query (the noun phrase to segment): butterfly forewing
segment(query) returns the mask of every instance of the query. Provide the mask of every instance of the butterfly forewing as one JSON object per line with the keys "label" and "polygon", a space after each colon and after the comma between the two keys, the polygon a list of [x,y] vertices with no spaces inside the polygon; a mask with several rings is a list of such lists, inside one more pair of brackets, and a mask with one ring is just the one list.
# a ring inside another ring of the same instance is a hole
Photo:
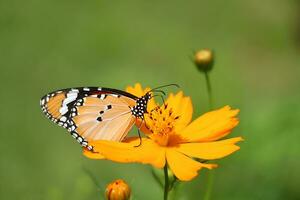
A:
{"label": "butterfly forewing", "polygon": [[135,117],[131,112],[131,108],[136,104],[137,97],[128,93],[114,89],[93,87],[66,89],[53,92],[46,95],[41,99],[40,103],[43,111],[47,117],[59,125],[67,129],[78,142],[83,146],[91,149],[92,147],[88,145],[88,141],[101,140],[107,140],[120,141],[125,137],[135,121]]}
{"label": "butterfly forewing", "polygon": [[41,98],[40,104],[42,108],[43,111],[47,117],[59,125],[64,127],[67,128],[67,120],[69,117],[71,108],[73,107],[76,100],[82,96],[87,95],[88,95],[86,91],[83,90],[83,88],[75,88],[73,89],[69,89],[59,90],[48,94]]}

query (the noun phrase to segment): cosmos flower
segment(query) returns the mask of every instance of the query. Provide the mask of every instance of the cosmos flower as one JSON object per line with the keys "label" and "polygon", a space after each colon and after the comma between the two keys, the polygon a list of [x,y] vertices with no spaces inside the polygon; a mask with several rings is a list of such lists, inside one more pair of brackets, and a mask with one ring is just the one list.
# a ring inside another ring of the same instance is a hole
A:
{"label": "cosmos flower", "polygon": [[[231,154],[241,148],[235,144],[244,139],[237,137],[221,140],[220,139],[228,135],[238,123],[236,116],[240,110],[233,110],[228,106],[206,113],[191,122],[192,118],[193,108],[191,98],[185,96],[181,90],[176,94],[170,94],[165,103],[159,106],[153,99],[149,103],[147,108],[148,112],[145,116],[145,122],[141,129],[146,134],[142,139],[142,143],[139,147],[135,147],[140,143],[139,137],[130,137],[121,142],[106,141],[102,140],[91,143],[94,147],[95,153],[84,149],[84,155],[93,159],[106,159],[118,162],[125,163],[136,162],[146,164],[150,164],[157,168],[163,168],[166,164],[178,179],[184,181],[188,181],[194,178],[198,175],[198,171],[203,168],[212,169],[218,165],[207,162],[200,162],[223,158]],[[132,87],[127,87],[127,92],[131,93],[139,97],[143,95],[151,89],[147,88],[144,91],[139,83]]]}

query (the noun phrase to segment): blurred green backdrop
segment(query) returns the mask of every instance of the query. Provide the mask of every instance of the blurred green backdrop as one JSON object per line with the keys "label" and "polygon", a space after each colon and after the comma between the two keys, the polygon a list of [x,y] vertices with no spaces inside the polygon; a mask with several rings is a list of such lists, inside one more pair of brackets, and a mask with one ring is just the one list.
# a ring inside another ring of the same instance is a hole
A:
{"label": "blurred green backdrop", "polygon": [[[0,127],[1,136],[0,153],[0,199],[49,200],[71,199],[76,200],[103,198],[103,191],[99,190],[83,169],[87,169],[92,172],[100,184],[104,185],[116,178],[123,178],[131,185],[135,199],[162,199],[162,191],[155,183],[151,175],[149,166],[137,164],[119,164],[108,161],[97,161],[89,160],[82,156],[80,148],[67,132],[44,117],[39,106],[39,98],[46,93],[61,88],[80,86],[103,86],[123,89],[128,85],[137,82],[153,87],[169,83],[179,83],[183,91],[193,99],[195,117],[208,110],[204,76],[198,72],[190,61],[193,50],[206,47],[214,49],[216,53],[216,64],[211,76],[216,107],[228,104],[241,110],[239,127],[235,129],[231,136],[241,135],[245,138],[240,151],[218,162],[220,166],[215,172],[215,181],[212,198],[217,200],[254,199],[300,199],[299,146],[300,92],[300,56],[300,2],[295,0],[211,1],[196,0],[182,1],[172,0],[160,1],[54,0],[0,0],[0,80],[1,98]],[[197,179],[181,185],[176,199],[202,199],[207,181],[207,171],[203,169]]]}

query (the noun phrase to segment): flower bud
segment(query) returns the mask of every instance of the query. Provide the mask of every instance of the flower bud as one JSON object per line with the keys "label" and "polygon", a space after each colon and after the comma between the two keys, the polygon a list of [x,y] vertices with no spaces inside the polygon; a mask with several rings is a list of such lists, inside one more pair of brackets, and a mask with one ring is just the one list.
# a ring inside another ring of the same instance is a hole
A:
{"label": "flower bud", "polygon": [[118,179],[114,181],[107,185],[105,195],[107,200],[129,200],[131,192],[130,188],[127,183],[123,180],[122,179]]}
{"label": "flower bud", "polygon": [[195,51],[194,58],[194,62],[198,69],[202,72],[207,72],[211,70],[213,66],[214,62],[214,54],[212,50],[208,49],[203,49],[196,52]]}

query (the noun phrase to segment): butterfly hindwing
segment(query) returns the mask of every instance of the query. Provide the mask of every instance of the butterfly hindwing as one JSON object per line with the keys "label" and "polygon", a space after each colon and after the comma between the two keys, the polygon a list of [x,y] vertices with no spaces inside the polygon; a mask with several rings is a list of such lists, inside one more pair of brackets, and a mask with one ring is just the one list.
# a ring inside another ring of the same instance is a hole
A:
{"label": "butterfly hindwing", "polygon": [[[73,108],[71,114],[72,115],[70,124],[72,124],[71,129],[75,131],[75,132],[89,141],[96,140],[102,140],[121,141],[127,133],[133,124],[135,117],[131,114],[131,110],[128,104],[129,99],[127,99],[128,97],[121,96],[117,97],[111,94],[107,94],[105,98],[97,96],[90,96],[82,98]],[[133,104],[135,102],[131,100]]]}

